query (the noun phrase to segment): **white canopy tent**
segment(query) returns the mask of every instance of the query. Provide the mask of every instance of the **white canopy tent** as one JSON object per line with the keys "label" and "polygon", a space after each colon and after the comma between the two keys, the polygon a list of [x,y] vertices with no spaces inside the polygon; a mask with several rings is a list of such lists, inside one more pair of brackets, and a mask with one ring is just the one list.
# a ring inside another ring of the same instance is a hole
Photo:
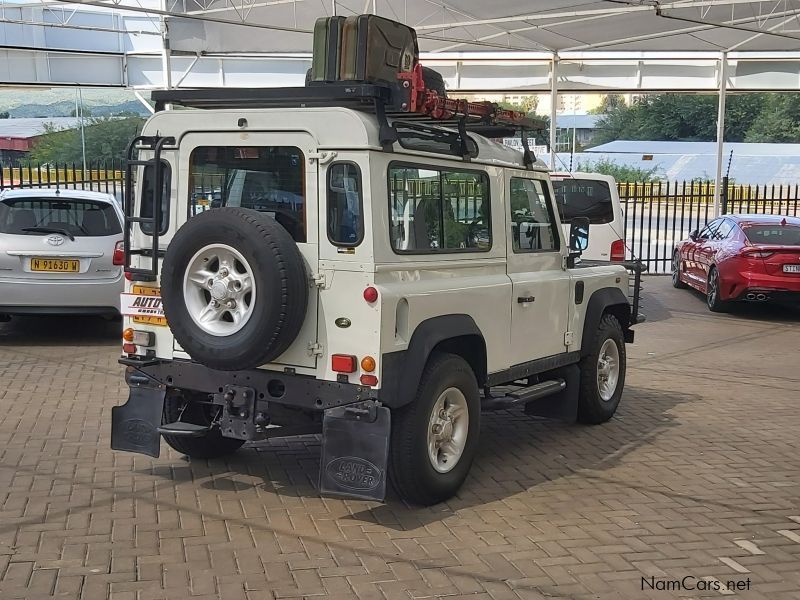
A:
{"label": "white canopy tent", "polygon": [[[800,0],[543,0],[533,3],[527,0],[211,0],[0,0],[0,85],[120,85],[138,90],[159,87],[253,87],[301,85],[310,63],[313,22],[320,16],[373,12],[416,27],[424,63],[442,72],[449,89],[467,92],[491,91],[538,92],[610,92],[683,91],[719,93],[717,178],[720,182],[725,98],[729,91],[800,91]],[[552,102],[552,122],[558,103]],[[552,128],[551,147],[556,147]]]}

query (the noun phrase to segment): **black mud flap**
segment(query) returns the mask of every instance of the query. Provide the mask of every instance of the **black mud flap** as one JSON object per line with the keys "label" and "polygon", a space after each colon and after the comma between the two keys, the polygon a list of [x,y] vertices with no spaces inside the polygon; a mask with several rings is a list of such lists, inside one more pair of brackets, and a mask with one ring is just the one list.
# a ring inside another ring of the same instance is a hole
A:
{"label": "black mud flap", "polygon": [[388,452],[391,429],[390,410],[370,400],[359,404],[329,409],[324,412],[322,450],[319,485],[321,493],[372,500],[383,501],[386,491]]}
{"label": "black mud flap", "polygon": [[166,393],[165,389],[150,385],[131,385],[128,401],[124,405],[112,407],[112,421],[111,444],[112,449],[139,453],[158,458],[160,454],[160,434],[158,430],[162,423],[163,406]]}

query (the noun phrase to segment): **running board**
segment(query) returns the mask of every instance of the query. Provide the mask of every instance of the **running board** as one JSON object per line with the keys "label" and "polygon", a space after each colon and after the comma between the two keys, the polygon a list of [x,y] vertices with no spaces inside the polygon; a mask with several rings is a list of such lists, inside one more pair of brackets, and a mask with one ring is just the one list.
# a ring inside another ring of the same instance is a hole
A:
{"label": "running board", "polygon": [[520,388],[514,391],[501,396],[483,397],[481,405],[482,410],[502,410],[510,408],[516,405],[524,404],[555,394],[564,390],[566,386],[564,379],[557,379],[544,381],[527,387]]}
{"label": "running board", "polygon": [[157,430],[160,434],[165,435],[185,437],[201,437],[207,434],[212,429],[208,426],[201,425],[180,421],[164,424],[157,428]]}

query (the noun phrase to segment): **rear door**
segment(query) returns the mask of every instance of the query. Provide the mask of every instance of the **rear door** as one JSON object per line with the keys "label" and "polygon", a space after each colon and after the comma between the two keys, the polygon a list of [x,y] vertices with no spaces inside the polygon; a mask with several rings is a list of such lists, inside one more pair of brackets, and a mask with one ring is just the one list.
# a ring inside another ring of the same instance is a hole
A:
{"label": "rear door", "polygon": [[318,273],[319,263],[317,161],[310,158],[316,150],[316,140],[305,132],[261,132],[244,134],[236,133],[188,134],[181,139],[179,172],[184,175],[178,185],[178,223],[204,211],[223,206],[250,208],[271,216],[290,233],[304,259],[309,282],[309,300],[304,324],[294,343],[273,363],[278,367],[316,367],[318,288],[311,285],[311,276]]}
{"label": "rear door", "polygon": [[0,203],[0,276],[23,280],[30,279],[50,281],[77,281],[115,279],[120,277],[121,269],[112,263],[115,244],[122,239],[121,216],[117,205],[100,200],[72,197],[66,191],[58,196],[28,196],[7,198]]}

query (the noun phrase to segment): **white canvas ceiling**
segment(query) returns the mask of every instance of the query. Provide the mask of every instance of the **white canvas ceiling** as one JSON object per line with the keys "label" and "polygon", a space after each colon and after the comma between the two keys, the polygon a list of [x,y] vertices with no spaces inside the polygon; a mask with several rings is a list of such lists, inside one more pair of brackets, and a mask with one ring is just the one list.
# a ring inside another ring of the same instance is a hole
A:
{"label": "white canvas ceiling", "polygon": [[[170,17],[170,34],[173,50],[217,52],[308,52],[311,48],[311,31],[316,18],[336,13],[343,16],[371,12],[409,24],[417,29],[421,50],[428,52],[566,52],[605,51],[776,52],[800,50],[800,0],[667,0],[663,1],[543,0],[449,0],[293,0],[167,0],[167,12],[186,14],[189,18]],[[239,26],[219,21],[239,22]]]}

